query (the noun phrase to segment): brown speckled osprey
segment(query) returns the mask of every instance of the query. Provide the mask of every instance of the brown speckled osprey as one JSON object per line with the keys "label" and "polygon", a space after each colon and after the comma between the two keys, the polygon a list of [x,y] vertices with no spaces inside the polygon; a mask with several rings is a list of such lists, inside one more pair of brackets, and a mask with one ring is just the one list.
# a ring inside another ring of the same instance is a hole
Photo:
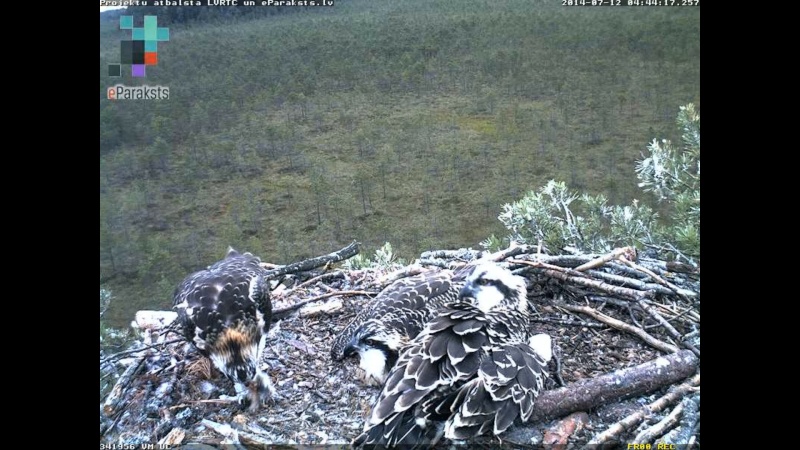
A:
{"label": "brown speckled osprey", "polygon": [[174,308],[178,313],[178,320],[182,327],[184,336],[224,374],[233,381],[240,403],[249,405],[255,410],[265,401],[273,399],[275,391],[268,376],[259,369],[259,362],[264,346],[264,339],[269,328],[271,317],[271,305],[267,282],[263,279],[264,269],[259,258],[249,253],[241,254],[230,248],[225,258],[204,270],[191,274],[179,285],[174,294]]}
{"label": "brown speckled osprey", "polygon": [[363,431],[351,444],[357,448],[428,448],[434,446],[442,436],[456,441],[486,433],[501,434],[519,417],[524,422],[532,415],[534,400],[542,388],[546,375],[545,366],[551,357],[550,338],[546,335],[530,336],[525,280],[494,264],[483,264],[473,268],[457,301],[446,305],[402,352],[396,364],[387,377],[384,387],[368,418]]}
{"label": "brown speckled osprey", "polygon": [[450,269],[437,272],[428,272],[398,280],[387,287],[338,334],[333,343],[331,351],[333,360],[339,360],[358,354],[365,384],[382,385],[391,369],[394,365],[402,348],[410,342],[424,327],[443,305],[455,301],[465,281],[463,276],[456,275]]}

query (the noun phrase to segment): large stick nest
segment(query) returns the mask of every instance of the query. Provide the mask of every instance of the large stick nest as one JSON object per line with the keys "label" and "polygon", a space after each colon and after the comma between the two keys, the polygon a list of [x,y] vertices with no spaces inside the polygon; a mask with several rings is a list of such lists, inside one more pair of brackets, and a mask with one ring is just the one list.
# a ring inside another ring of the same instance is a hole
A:
{"label": "large stick nest", "polygon": [[261,364],[285,399],[254,414],[241,409],[237,404],[219,400],[220,394],[233,394],[233,386],[170,327],[147,335],[131,349],[115,355],[101,355],[101,377],[117,380],[112,392],[101,400],[100,443],[240,444],[249,447],[302,444],[346,444],[361,431],[364,419],[380,390],[358,382],[356,361],[332,362],[329,350],[333,338],[381,289],[395,279],[428,270],[459,267],[481,258],[497,261],[528,280],[529,299],[536,308],[533,326],[536,333],[548,333],[553,339],[555,356],[548,368],[551,374],[529,423],[515,425],[499,438],[490,436],[474,439],[472,446],[521,448],[539,447],[545,444],[644,443],[699,444],[700,268],[636,256],[632,248],[619,249],[607,255],[545,255],[525,246],[516,246],[492,255],[471,250],[425,252],[417,264],[402,268],[353,270],[332,269],[324,257],[316,258],[322,269],[298,263],[297,271],[275,270],[278,287],[273,293],[275,317]]}

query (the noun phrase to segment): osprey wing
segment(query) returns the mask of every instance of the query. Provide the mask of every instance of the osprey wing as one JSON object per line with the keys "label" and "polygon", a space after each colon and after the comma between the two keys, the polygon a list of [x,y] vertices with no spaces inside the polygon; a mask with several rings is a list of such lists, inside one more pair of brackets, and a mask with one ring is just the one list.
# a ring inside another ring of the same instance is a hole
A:
{"label": "osprey wing", "polygon": [[268,290],[261,276],[264,270],[259,264],[259,259],[249,254],[242,255],[230,251],[227,257],[204,270],[195,273],[187,277],[177,288],[174,295],[174,308],[178,313],[184,336],[201,350],[205,352],[208,346],[212,345],[222,331],[237,324],[257,324],[264,333],[268,329],[271,315],[271,304]]}
{"label": "osprey wing", "polygon": [[344,351],[355,335],[359,327],[367,321],[377,319],[402,324],[404,333],[408,335],[409,339],[414,337],[422,328],[427,320],[444,304],[456,300],[463,283],[454,283],[452,271],[445,270],[439,272],[425,273],[396,281],[387,287],[364,309],[336,336],[332,345],[331,352],[333,359],[340,360],[344,358]]}
{"label": "osprey wing", "polygon": [[441,426],[432,426],[432,421],[444,421],[447,416],[440,417],[434,413],[434,406],[446,402],[466,381],[475,376],[480,367],[482,348],[490,342],[486,332],[486,320],[483,314],[471,305],[456,302],[439,314],[412,342],[401,355],[396,365],[391,371],[361,435],[354,440],[353,446],[372,445],[392,447],[400,445],[421,446],[433,445],[441,436]]}
{"label": "osprey wing", "polygon": [[465,439],[490,432],[497,435],[503,432],[519,417],[523,422],[529,418],[533,410],[534,400],[542,389],[547,374],[545,368],[547,361],[525,343],[501,345],[491,349],[482,359],[477,378],[464,385],[459,391],[451,406],[452,418],[446,423],[445,436],[449,439]]}

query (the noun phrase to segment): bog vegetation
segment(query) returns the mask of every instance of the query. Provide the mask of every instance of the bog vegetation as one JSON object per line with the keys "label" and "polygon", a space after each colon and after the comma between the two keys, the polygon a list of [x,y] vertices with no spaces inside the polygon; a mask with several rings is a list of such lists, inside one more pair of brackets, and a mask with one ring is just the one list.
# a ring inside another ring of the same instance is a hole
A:
{"label": "bog vegetation", "polygon": [[[168,308],[173,288],[188,273],[219,259],[229,245],[259,254],[266,262],[285,263],[333,250],[357,238],[368,256],[389,241],[391,255],[411,259],[423,250],[497,244],[508,236],[553,246],[572,245],[597,252],[630,238],[642,248],[697,262],[699,237],[699,8],[565,8],[558,2],[533,2],[529,0],[455,2],[416,0],[401,2],[349,0],[330,8],[289,9],[250,16],[240,13],[198,14],[155,12],[170,30],[170,41],[159,45],[159,64],[148,71],[145,84],[170,86],[170,100],[155,102],[105,101],[105,88],[119,81],[104,76],[108,63],[118,61],[119,40],[126,37],[111,14],[100,17],[100,285],[113,290],[114,300],[103,318],[110,324],[125,325],[138,308]],[[696,124],[696,155],[691,139]],[[541,219],[556,216],[556,226]]]}

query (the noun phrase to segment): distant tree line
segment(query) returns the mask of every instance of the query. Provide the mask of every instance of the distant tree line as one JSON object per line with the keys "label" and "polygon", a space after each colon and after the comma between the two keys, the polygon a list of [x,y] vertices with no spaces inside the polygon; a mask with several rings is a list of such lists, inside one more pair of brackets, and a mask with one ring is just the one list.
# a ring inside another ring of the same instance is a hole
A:
{"label": "distant tree line", "polygon": [[[106,316],[109,323],[127,324],[136,308],[168,306],[174,286],[188,273],[217,260],[229,245],[254,252],[269,262],[284,263],[316,255],[357,238],[368,255],[389,241],[395,254],[408,259],[425,250],[474,245],[493,233],[501,238],[516,231],[497,219],[500,205],[520,202],[529,190],[559,179],[572,191],[563,193],[565,202],[579,192],[607,197],[606,205],[573,200],[571,212],[593,223],[575,222],[586,242],[595,228],[640,237],[642,247],[672,242],[681,253],[694,260],[695,229],[685,226],[680,240],[660,240],[660,227],[644,228],[655,240],[641,235],[637,221],[620,220],[635,197],[641,214],[648,208],[673,224],[678,217],[659,199],[679,186],[640,190],[632,170],[647,141],[657,136],[679,143],[682,135],[673,126],[677,105],[699,101],[699,11],[677,8],[628,10],[563,8],[558,4],[511,0],[486,9],[488,2],[409,0],[402,2],[347,1],[328,7],[282,16],[243,19],[237,14],[284,14],[277,8],[214,8],[215,18],[192,7],[133,9],[100,14],[100,281],[117,296]],[[142,79],[107,77],[108,64],[119,62],[119,41],[130,34],[119,30],[119,14],[154,14],[171,30],[170,42],[159,47],[159,64]],[[170,86],[169,102],[117,102],[106,99],[107,86],[120,82]],[[541,234],[553,249],[559,249],[558,234],[522,227],[517,231],[537,242]],[[198,21],[188,25],[166,15],[196,9]],[[680,202],[690,214],[697,201],[687,194]],[[678,165],[653,171],[653,181]],[[562,194],[554,183],[544,199]],[[239,19],[225,19],[227,9]]]}

